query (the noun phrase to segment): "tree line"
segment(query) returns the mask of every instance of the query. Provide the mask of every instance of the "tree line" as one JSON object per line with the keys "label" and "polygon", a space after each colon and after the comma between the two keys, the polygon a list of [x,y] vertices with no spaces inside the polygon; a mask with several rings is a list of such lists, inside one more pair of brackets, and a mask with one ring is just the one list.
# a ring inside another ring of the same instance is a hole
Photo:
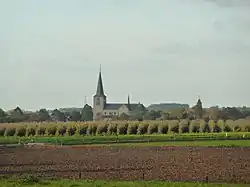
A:
{"label": "tree line", "polygon": [[64,112],[60,110],[56,109],[49,111],[45,109],[41,109],[37,111],[33,112],[27,112],[23,111],[20,107],[16,107],[16,108],[8,112],[6,112],[2,109],[0,107],[0,123],[8,123],[29,122],[45,122],[58,121],[62,122],[71,121],[92,121],[93,119],[92,107],[88,105],[85,105],[80,111],[76,110],[73,110],[69,112]]}
{"label": "tree line", "polygon": [[[230,107],[220,108],[216,107],[206,108],[202,108],[202,104],[200,100],[199,100],[196,105],[190,108],[177,108],[165,111],[159,110],[157,111],[153,110],[149,110],[143,107],[134,112],[129,116],[125,114],[121,114],[120,116],[109,116],[114,120],[131,120],[135,121],[152,120],[177,120],[184,119],[193,120],[197,119],[212,120],[234,120],[250,118],[250,108],[242,107],[243,108]],[[93,114],[92,107],[86,104],[84,107],[78,110],[74,109],[66,110],[62,110],[56,109],[49,111],[45,109],[41,109],[35,112],[27,112],[23,111],[20,107],[17,107],[13,110],[6,112],[0,108],[0,123],[6,123],[29,122],[44,122],[57,121],[61,122],[72,121],[93,121]]]}

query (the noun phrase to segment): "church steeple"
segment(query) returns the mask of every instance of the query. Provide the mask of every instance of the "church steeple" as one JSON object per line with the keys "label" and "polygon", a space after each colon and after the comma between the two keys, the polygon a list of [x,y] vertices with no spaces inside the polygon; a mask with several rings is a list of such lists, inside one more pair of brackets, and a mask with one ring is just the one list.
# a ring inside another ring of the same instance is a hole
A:
{"label": "church steeple", "polygon": [[98,81],[96,95],[99,96],[105,96],[104,92],[102,79],[101,70],[101,66],[100,64],[100,68]]}
{"label": "church steeple", "polygon": [[128,108],[130,111],[130,98],[128,94],[128,101],[127,106],[128,104]]}

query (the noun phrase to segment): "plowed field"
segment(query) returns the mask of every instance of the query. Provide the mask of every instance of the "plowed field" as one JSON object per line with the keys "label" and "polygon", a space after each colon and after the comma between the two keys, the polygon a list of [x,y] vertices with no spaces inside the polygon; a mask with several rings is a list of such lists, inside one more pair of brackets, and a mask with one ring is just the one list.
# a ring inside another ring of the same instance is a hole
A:
{"label": "plowed field", "polygon": [[27,173],[47,177],[77,178],[88,179],[119,180],[152,180],[185,181],[199,181],[220,182],[233,182],[250,183],[250,148],[233,148],[187,147],[113,147],[84,147],[79,146],[77,147],[40,148],[8,147],[0,147],[0,175],[19,175]]}

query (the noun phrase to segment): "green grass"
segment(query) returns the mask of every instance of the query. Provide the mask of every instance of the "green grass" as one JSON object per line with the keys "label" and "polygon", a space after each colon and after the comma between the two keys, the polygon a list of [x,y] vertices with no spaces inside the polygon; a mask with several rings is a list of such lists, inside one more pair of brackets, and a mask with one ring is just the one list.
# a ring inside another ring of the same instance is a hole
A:
{"label": "green grass", "polygon": [[68,180],[50,181],[40,181],[32,183],[33,182],[27,182],[19,180],[1,180],[0,182],[0,186],[3,187],[45,187],[43,186],[50,187],[246,187],[250,185],[244,184],[228,184],[196,183],[192,183],[170,182],[159,182],[153,181],[149,182],[143,181],[136,181],[132,182],[126,181],[122,182],[114,181],[79,181]]}
{"label": "green grass", "polygon": [[[16,144],[20,142],[26,143],[32,141],[39,143],[45,143],[61,145],[98,145],[109,144],[107,145],[114,144],[134,144],[151,143],[152,145],[157,144],[182,145],[187,143],[185,142],[191,141],[187,144],[193,144],[195,140],[195,142],[207,142],[206,145],[212,145],[216,142],[222,142],[232,140],[229,144],[235,144],[241,146],[249,146],[250,136],[249,132],[233,132],[229,133],[222,133],[198,133],[176,134],[170,134],[158,135],[160,134],[152,135],[121,135],[115,136],[117,135],[105,136],[57,136],[23,137],[12,136],[4,137],[0,137],[0,144]],[[234,140],[238,140],[236,144]]]}

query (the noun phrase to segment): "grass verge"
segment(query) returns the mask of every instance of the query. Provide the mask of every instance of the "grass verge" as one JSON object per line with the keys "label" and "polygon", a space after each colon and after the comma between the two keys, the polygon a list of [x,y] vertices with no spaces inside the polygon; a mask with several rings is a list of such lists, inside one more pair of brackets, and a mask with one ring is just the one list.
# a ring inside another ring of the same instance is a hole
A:
{"label": "grass verge", "polygon": [[165,187],[247,187],[250,185],[248,184],[224,184],[204,183],[195,183],[173,182],[165,182],[151,181],[149,182],[143,181],[94,181],[88,180],[84,181],[62,180],[50,180],[52,181],[46,180],[37,181],[17,180],[0,180],[0,186],[3,187],[45,187],[43,186],[50,187],[83,187],[81,186],[88,187],[160,187],[158,186]]}

